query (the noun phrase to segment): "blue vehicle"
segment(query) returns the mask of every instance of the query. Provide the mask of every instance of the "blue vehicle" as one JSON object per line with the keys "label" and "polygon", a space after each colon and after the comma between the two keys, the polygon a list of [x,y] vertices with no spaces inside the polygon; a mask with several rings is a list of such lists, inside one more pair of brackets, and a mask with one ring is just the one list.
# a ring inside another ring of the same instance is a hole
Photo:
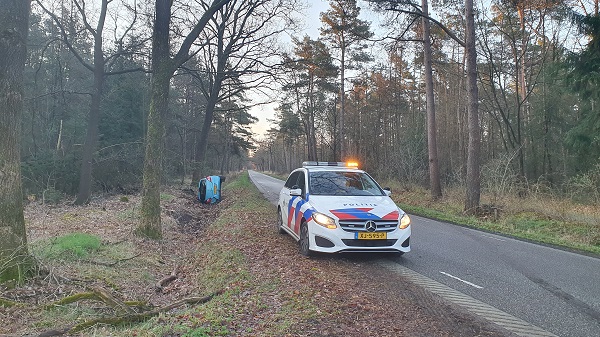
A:
{"label": "blue vehicle", "polygon": [[221,185],[225,180],[225,176],[208,176],[208,177],[201,179],[198,185],[198,199],[201,203],[206,204],[214,204],[219,202],[221,198]]}

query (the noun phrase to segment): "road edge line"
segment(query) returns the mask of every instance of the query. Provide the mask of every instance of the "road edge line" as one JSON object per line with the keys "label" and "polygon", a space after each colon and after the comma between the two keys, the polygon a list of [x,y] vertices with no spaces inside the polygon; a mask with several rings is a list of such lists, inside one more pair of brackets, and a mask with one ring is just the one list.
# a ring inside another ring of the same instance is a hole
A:
{"label": "road edge line", "polygon": [[390,260],[380,260],[377,264],[404,277],[413,283],[424,288],[450,302],[464,308],[470,312],[482,317],[491,322],[519,336],[534,337],[559,337],[554,334],[505,312],[490,305],[449,287],[399,264]]}

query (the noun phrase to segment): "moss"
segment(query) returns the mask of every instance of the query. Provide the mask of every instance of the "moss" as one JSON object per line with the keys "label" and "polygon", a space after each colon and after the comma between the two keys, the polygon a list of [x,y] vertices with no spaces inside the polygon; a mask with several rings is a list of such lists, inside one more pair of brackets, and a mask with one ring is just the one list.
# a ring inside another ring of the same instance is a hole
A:
{"label": "moss", "polygon": [[0,296],[0,307],[11,307],[16,306],[21,304],[19,303],[5,298],[1,298]]}
{"label": "moss", "polygon": [[9,227],[0,227],[0,283],[4,283],[8,281],[15,281],[16,284],[20,284],[35,271],[36,266],[28,251],[26,242]]}
{"label": "moss", "polygon": [[161,193],[160,196],[160,200],[163,201],[171,201],[176,197],[174,196],[169,194],[163,193]]}
{"label": "moss", "polygon": [[101,239],[94,235],[83,233],[72,233],[55,238],[51,244],[46,250],[46,253],[51,257],[61,257],[65,256],[65,253],[78,258],[87,256],[89,252],[95,251],[99,249],[101,245]]}

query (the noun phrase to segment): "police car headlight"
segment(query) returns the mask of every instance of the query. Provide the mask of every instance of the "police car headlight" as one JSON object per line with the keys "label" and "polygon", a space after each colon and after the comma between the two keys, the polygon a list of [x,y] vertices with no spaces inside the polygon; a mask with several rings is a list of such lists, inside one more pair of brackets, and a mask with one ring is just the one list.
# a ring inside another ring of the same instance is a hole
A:
{"label": "police car headlight", "polygon": [[334,219],[326,215],[319,213],[314,212],[312,216],[313,220],[318,224],[324,227],[331,229],[335,229],[337,226]]}
{"label": "police car headlight", "polygon": [[410,226],[411,221],[409,215],[405,213],[400,220],[399,228],[401,229],[405,229]]}

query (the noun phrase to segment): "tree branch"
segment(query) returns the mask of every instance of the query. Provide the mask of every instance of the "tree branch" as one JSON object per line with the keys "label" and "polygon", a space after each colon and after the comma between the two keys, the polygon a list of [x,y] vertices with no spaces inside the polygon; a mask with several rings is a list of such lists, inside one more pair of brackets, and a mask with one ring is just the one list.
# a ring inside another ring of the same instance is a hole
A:
{"label": "tree branch", "polygon": [[[460,39],[448,28],[444,25],[438,21],[427,15],[424,15],[420,9],[420,7],[413,3],[409,1],[404,1],[400,2],[396,1],[386,1],[368,0],[370,2],[383,5],[388,4],[384,9],[388,11],[392,11],[406,14],[419,16],[424,18],[432,22],[441,28],[448,36],[454,40],[464,48],[466,46],[465,42]],[[399,8],[398,5],[405,5],[414,8],[414,10],[407,10]]]}
{"label": "tree branch", "polygon": [[189,59],[189,51],[191,47],[194,42],[198,37],[210,20],[214,14],[216,12],[231,0],[214,0],[210,7],[205,12],[189,34],[186,37],[179,50],[173,59],[174,63],[175,70]]}
{"label": "tree branch", "polygon": [[57,25],[59,28],[63,37],[62,39],[66,44],[68,49],[72,52],[75,57],[84,67],[93,72],[94,66],[85,61],[81,55],[77,52],[68,38],[68,35],[65,28],[56,15],[49,10],[43,5],[41,0],[36,0],[38,4],[46,14],[48,14]]}

